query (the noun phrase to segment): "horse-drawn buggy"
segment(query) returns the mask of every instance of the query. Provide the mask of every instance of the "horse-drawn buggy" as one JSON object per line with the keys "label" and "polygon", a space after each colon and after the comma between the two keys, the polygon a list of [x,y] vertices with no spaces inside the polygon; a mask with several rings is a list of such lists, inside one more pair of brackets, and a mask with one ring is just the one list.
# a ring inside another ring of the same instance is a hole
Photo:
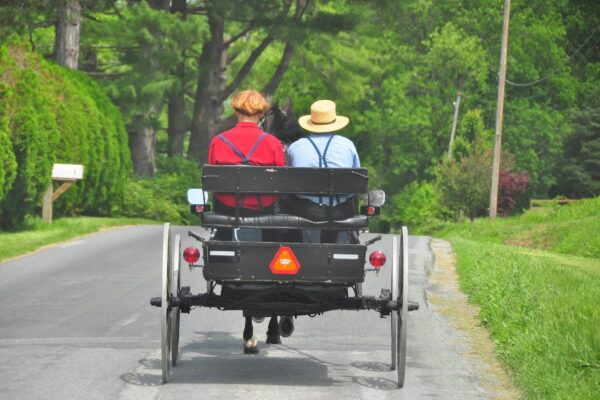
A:
{"label": "horse-drawn buggy", "polygon": [[[384,192],[368,190],[368,169],[267,167],[232,165],[205,165],[202,171],[202,190],[190,190],[188,197],[193,212],[199,215],[202,226],[212,231],[208,239],[190,230],[189,235],[199,241],[197,245],[182,250],[180,235],[172,237],[169,224],[165,224],[162,249],[162,296],[151,299],[151,304],[161,308],[162,380],[167,383],[170,365],[176,365],[178,356],[180,313],[189,313],[193,307],[209,307],[221,310],[241,310],[246,318],[245,340],[252,336],[252,319],[271,318],[268,335],[275,329],[279,330],[275,336],[292,334],[294,317],[315,316],[331,310],[374,310],[391,321],[391,369],[396,369],[398,386],[404,386],[406,360],[407,312],[419,306],[407,300],[409,255],[407,229],[403,227],[400,235],[393,235],[391,254],[375,251],[367,255],[368,247],[381,238],[381,234],[361,244],[358,232],[367,230],[370,219],[378,215],[385,198]],[[223,214],[212,211],[207,198],[208,193],[229,193],[237,199],[258,194],[285,196],[304,194],[324,196],[353,195],[360,200],[354,216],[340,220],[315,221],[286,213],[252,216],[243,216],[238,206],[232,213]],[[308,229],[352,232],[350,243],[308,243],[295,239],[293,233]],[[386,258],[391,260],[391,280],[377,297],[363,295],[362,287],[367,271],[377,271],[386,263]],[[207,284],[205,293],[192,294],[189,286],[181,285],[181,257],[192,267],[200,267]],[[237,240],[236,232],[243,229],[254,229],[271,233],[259,241]],[[224,240],[216,233],[223,229],[233,230],[232,240]],[[373,267],[366,266],[367,259]]]}

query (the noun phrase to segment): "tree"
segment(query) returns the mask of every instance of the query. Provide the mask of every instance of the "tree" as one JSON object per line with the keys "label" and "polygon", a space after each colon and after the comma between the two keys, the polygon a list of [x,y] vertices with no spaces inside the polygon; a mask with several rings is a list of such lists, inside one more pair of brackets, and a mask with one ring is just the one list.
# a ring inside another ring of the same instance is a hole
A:
{"label": "tree", "polygon": [[[207,2],[205,9],[210,33],[204,44],[198,60],[199,69],[192,120],[190,144],[188,156],[200,161],[205,161],[212,135],[231,123],[233,119],[223,119],[223,103],[244,81],[258,59],[268,46],[280,36],[285,42],[285,47],[279,64],[262,90],[266,96],[271,96],[279,84],[288,66],[296,45],[294,42],[302,38],[298,34],[302,18],[311,0],[284,0],[275,4],[262,2],[251,2],[244,4],[214,1]],[[266,30],[262,39],[250,53],[232,81],[228,85],[226,81],[227,59],[227,51],[234,42],[252,32]],[[238,33],[228,37],[225,33],[225,24],[227,20],[240,20],[247,21]]]}
{"label": "tree", "polygon": [[77,69],[79,61],[79,48],[81,24],[81,5],[80,0],[61,0],[58,5],[54,50],[55,59],[57,63],[71,69]]}
{"label": "tree", "polygon": [[556,166],[557,184],[553,191],[556,195],[561,194],[577,198],[598,196],[600,192],[600,105],[592,103],[589,107],[576,111],[572,134],[565,140],[563,161]]}
{"label": "tree", "polygon": [[[96,48],[102,51],[96,71],[91,71],[92,75],[103,79],[106,88],[122,110],[126,120],[133,165],[136,175],[143,177],[152,177],[155,172],[156,135],[160,125],[160,117],[166,101],[172,93],[178,93],[181,97],[184,83],[179,80],[175,70],[185,62],[184,52],[193,48],[193,44],[203,37],[199,27],[192,21],[187,21],[164,7],[164,2],[139,2],[118,10],[120,15],[105,17],[97,22],[92,21],[87,25],[89,34],[84,46],[92,49]],[[93,45],[102,39],[109,43],[102,46]],[[183,113],[185,108],[176,111]]]}
{"label": "tree", "polygon": [[489,146],[485,146],[480,141],[476,141],[470,154],[459,159],[443,160],[436,169],[436,187],[440,195],[442,204],[457,216],[463,211],[472,221],[478,216],[485,213],[489,202],[489,194],[491,183],[491,173],[492,156]]}

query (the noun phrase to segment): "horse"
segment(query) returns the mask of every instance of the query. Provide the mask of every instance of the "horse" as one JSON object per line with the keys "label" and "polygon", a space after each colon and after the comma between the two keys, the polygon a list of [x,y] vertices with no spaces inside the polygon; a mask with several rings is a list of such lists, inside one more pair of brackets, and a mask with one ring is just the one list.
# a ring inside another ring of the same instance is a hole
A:
{"label": "horse", "polygon": [[[279,139],[283,146],[285,151],[290,144],[299,139],[302,135],[300,127],[292,109],[292,101],[288,96],[282,108],[277,102],[273,103],[269,109],[265,114],[262,123],[262,127],[263,131],[270,133]],[[295,328],[291,317],[284,316],[278,321],[277,315],[273,314],[270,319],[268,326],[266,344],[281,344],[281,336],[286,337],[290,336]],[[258,353],[257,339],[254,334],[253,324],[253,317],[246,316],[243,334],[245,354],[254,354]],[[262,322],[264,318],[254,318],[255,322]]]}
{"label": "horse", "polygon": [[284,147],[284,152],[291,143],[299,139],[303,135],[297,119],[292,109],[292,101],[288,96],[282,108],[277,102],[274,102],[264,115],[263,119],[262,128],[264,131],[272,134],[278,138]]}

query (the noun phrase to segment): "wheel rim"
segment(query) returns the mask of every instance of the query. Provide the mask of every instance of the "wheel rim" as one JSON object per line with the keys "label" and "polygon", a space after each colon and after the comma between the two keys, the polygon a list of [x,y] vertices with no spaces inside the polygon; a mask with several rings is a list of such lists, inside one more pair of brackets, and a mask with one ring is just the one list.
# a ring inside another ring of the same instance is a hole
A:
{"label": "wheel rim", "polygon": [[165,223],[163,229],[162,264],[162,287],[161,310],[161,357],[162,379],[163,383],[167,383],[169,375],[169,359],[171,343],[171,309],[169,303],[172,294],[171,287],[172,268],[171,257],[170,228],[170,223]]}
{"label": "wheel rim", "polygon": [[409,240],[407,227],[402,227],[402,241],[401,252],[402,258],[401,269],[402,273],[400,297],[398,299],[401,303],[401,307],[398,311],[398,366],[397,370],[398,378],[398,386],[403,387],[405,382],[406,362],[407,338],[408,296],[408,277],[409,259],[408,255],[409,250],[408,241]]}
{"label": "wheel rim", "polygon": [[[391,290],[391,299],[396,300],[399,295],[399,268],[400,262],[400,245],[398,236],[394,236],[392,240],[392,257]],[[391,370],[395,370],[397,366],[397,362],[398,326],[398,318],[396,312],[391,312],[391,355],[392,353],[391,362]]]}
{"label": "wheel rim", "polygon": [[[176,367],[177,363],[179,350],[179,328],[181,311],[179,305],[171,309],[172,316],[171,316],[173,325],[172,332],[171,352],[172,356],[172,365]],[[180,246],[181,240],[180,235],[175,235],[175,238],[173,248],[174,250],[172,255],[173,263],[173,277],[175,285],[175,292],[177,298],[181,297],[181,279],[180,256],[181,258]]]}

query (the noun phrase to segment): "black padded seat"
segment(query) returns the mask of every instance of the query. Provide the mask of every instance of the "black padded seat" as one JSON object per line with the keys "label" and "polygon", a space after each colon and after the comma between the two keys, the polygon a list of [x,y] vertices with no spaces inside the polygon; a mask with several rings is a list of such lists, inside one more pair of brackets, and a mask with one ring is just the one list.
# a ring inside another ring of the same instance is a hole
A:
{"label": "black padded seat", "polygon": [[206,227],[222,228],[227,227],[245,227],[268,228],[293,229],[309,229],[314,228],[321,229],[344,230],[353,230],[364,229],[368,227],[369,221],[368,217],[362,215],[356,216],[342,220],[330,221],[313,221],[302,217],[285,214],[277,214],[260,216],[244,217],[239,217],[239,223],[236,224],[236,218],[233,216],[225,215],[212,212],[205,212],[201,214],[202,221],[202,225]]}

